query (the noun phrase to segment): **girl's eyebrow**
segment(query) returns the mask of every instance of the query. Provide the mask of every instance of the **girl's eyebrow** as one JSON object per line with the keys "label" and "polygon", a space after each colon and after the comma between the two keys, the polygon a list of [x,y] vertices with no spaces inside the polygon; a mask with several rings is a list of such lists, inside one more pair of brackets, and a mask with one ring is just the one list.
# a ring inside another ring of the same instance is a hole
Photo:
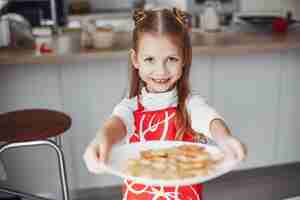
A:
{"label": "girl's eyebrow", "polygon": [[[180,57],[180,55],[178,54],[171,54],[169,55],[165,56],[167,57]],[[155,57],[153,55],[147,54],[143,54],[142,57]]]}
{"label": "girl's eyebrow", "polygon": [[145,54],[143,55],[141,56],[143,57],[154,57],[151,55]]}
{"label": "girl's eyebrow", "polygon": [[171,57],[180,57],[180,55],[178,54],[171,54],[167,56]]}
{"label": "girl's eyebrow", "polygon": [[[166,58],[169,57],[180,57],[180,54],[176,53],[173,53],[168,55],[167,54]],[[155,57],[155,55],[147,54],[141,54],[142,58]]]}

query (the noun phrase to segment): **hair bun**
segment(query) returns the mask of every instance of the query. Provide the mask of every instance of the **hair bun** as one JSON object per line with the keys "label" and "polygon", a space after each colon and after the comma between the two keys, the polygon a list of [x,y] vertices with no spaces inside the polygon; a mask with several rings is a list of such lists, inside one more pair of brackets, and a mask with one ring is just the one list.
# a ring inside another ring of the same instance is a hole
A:
{"label": "hair bun", "polygon": [[144,9],[135,9],[133,13],[133,18],[135,25],[136,25],[146,17],[146,14]]}
{"label": "hair bun", "polygon": [[173,9],[173,13],[175,16],[178,22],[180,22],[182,25],[187,26],[189,25],[190,21],[189,21],[191,16],[190,14],[179,9],[175,7]]}

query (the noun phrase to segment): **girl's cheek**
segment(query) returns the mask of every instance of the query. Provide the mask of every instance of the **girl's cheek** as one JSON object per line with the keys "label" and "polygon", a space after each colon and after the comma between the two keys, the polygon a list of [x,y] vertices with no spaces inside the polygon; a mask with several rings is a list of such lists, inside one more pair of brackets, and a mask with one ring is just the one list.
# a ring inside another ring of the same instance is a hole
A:
{"label": "girl's cheek", "polygon": [[169,63],[167,66],[168,71],[171,72],[177,73],[181,73],[182,69],[182,66],[178,63]]}
{"label": "girl's cheek", "polygon": [[153,72],[154,70],[155,72],[155,64],[152,63],[148,63],[143,65],[144,72],[149,73]]}

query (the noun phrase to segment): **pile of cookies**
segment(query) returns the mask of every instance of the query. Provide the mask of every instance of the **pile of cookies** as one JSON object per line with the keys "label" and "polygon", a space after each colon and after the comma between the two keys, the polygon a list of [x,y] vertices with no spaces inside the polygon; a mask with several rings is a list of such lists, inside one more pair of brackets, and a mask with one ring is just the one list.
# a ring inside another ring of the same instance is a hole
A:
{"label": "pile of cookies", "polygon": [[140,153],[140,159],[130,159],[125,163],[125,167],[124,172],[129,175],[139,177],[149,178],[154,179],[171,180],[189,178],[197,176],[207,176],[214,168],[221,158],[219,156],[217,159],[208,152],[204,148],[197,145],[189,144],[183,144],[185,145],[176,146],[168,148],[158,149],[153,149],[142,151]]}

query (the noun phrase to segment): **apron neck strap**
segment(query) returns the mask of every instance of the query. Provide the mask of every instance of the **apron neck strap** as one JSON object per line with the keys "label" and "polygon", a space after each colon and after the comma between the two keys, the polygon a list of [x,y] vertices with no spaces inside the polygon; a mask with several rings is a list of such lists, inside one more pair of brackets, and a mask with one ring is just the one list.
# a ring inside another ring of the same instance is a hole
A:
{"label": "apron neck strap", "polygon": [[140,95],[137,95],[137,109],[140,111],[144,110],[144,107],[141,102],[141,98]]}

